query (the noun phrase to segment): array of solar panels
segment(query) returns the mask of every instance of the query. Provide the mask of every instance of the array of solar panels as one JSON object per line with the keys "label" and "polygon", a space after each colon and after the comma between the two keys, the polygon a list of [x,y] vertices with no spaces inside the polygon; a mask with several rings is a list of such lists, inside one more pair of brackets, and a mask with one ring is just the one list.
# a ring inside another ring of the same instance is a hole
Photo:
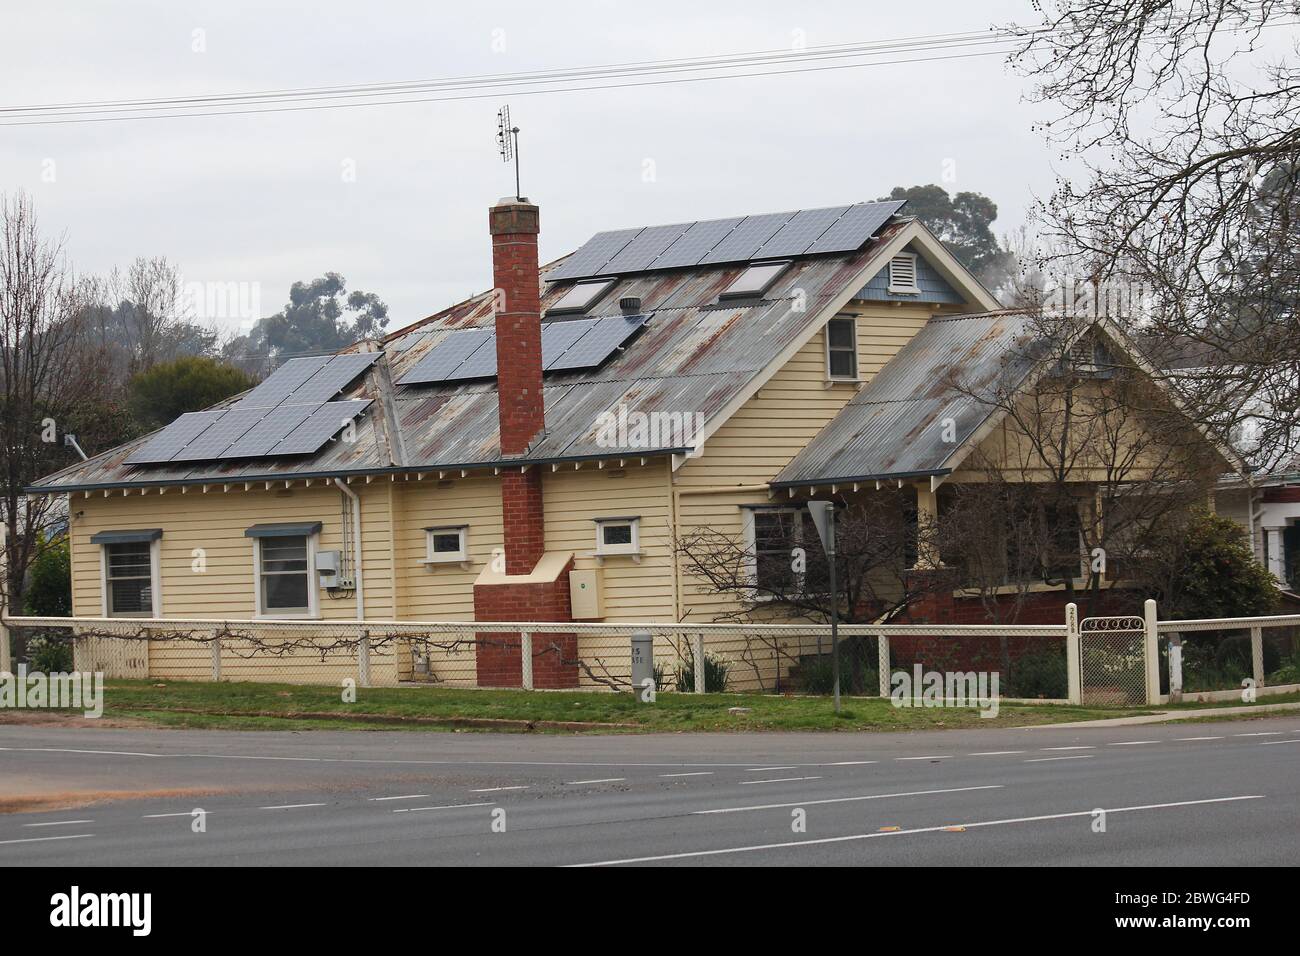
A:
{"label": "array of solar panels", "polygon": [[370,400],[330,401],[379,358],[378,352],[290,359],[234,405],[224,409],[188,413],[179,417],[126,459],[128,465],[173,463],[281,456],[313,453],[370,405]]}
{"label": "array of solar panels", "polygon": [[[571,371],[599,367],[649,320],[647,315],[619,316],[544,322],[542,326],[542,366],[544,372]],[[495,329],[477,328],[450,332],[396,384],[403,385],[419,385],[493,378],[497,373]]]}
{"label": "array of solar panels", "polygon": [[857,250],[906,204],[899,200],[667,225],[608,231],[598,233],[545,278],[549,281],[618,275],[664,269]]}

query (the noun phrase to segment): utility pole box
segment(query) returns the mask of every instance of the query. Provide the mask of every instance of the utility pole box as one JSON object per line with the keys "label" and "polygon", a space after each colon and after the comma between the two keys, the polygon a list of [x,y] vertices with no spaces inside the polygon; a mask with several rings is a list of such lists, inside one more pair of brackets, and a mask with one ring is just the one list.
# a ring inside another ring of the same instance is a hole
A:
{"label": "utility pole box", "polygon": [[[642,692],[646,686],[654,687],[653,635],[647,632],[639,631],[632,634],[631,641],[631,679],[634,697],[640,701]],[[647,679],[651,684],[646,684]]]}

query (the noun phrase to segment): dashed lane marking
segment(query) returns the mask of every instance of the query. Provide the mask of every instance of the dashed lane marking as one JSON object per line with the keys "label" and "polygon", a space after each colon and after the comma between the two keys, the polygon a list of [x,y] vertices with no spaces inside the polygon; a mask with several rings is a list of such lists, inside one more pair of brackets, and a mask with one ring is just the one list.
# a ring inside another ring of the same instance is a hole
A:
{"label": "dashed lane marking", "polygon": [[33,828],[94,823],[93,819],[80,819],[78,820],[71,820],[44,822],[22,824],[26,828]]}
{"label": "dashed lane marking", "polygon": [[1096,755],[1088,754],[1086,755],[1078,755],[1062,756],[1042,758],[1033,758],[1027,759],[1022,762],[1047,762],[1071,760],[1086,759],[1090,759]]}
{"label": "dashed lane marking", "polygon": [[490,801],[473,803],[422,807],[396,808],[391,811],[393,813],[407,813],[429,811],[445,810],[463,808],[491,806],[493,805]]}
{"label": "dashed lane marking", "polygon": [[579,785],[590,785],[603,783],[622,782],[628,778],[622,777],[617,778],[604,778],[584,780],[566,782],[566,785],[576,786]]}
{"label": "dashed lane marking", "polygon": [[813,780],[824,779],[820,776],[803,776],[799,777],[775,778],[760,780],[749,780],[739,781],[740,785],[749,785]]}
{"label": "dashed lane marking", "polygon": [[1004,785],[981,785],[981,786],[863,795],[849,797],[818,799],[776,804],[755,805],[692,811],[693,815],[707,815],[817,805],[867,801],[891,798],[953,793],[998,789],[1002,789]]}

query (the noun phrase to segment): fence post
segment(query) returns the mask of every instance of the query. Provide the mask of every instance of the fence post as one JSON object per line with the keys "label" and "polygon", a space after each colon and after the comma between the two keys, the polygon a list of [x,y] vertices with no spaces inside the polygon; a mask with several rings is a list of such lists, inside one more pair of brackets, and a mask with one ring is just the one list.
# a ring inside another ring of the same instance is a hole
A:
{"label": "fence post", "polygon": [[1180,633],[1174,632],[1169,634],[1168,658],[1169,674],[1169,701],[1174,704],[1182,701],[1183,678],[1182,667],[1182,642]]}
{"label": "fence post", "polygon": [[1257,688],[1264,686],[1264,667],[1262,633],[1262,627],[1256,626],[1250,629],[1251,640],[1252,675]]}
{"label": "fence post", "polygon": [[210,643],[211,667],[211,680],[218,683],[221,679],[221,671],[222,663],[221,656],[222,650],[220,638],[216,636],[218,630],[214,628],[212,632],[213,637]]}
{"label": "fence post", "polygon": [[694,692],[703,695],[706,691],[704,645],[703,634],[698,632],[692,636],[693,654],[695,665],[693,670],[694,676]]}
{"label": "fence post", "polygon": [[878,684],[879,696],[883,698],[890,698],[891,658],[889,640],[888,636],[882,632],[877,635],[878,647]]}
{"label": "fence post", "polygon": [[370,687],[370,662],[368,630],[364,629],[360,631],[361,635],[357,650],[358,660],[358,686]]}
{"label": "fence post", "polygon": [[1148,705],[1158,704],[1160,684],[1159,679],[1158,635],[1157,622],[1157,606],[1155,600],[1149,599],[1144,602],[1143,621],[1145,669],[1146,701]]}
{"label": "fence post", "polygon": [[533,658],[531,632],[520,632],[521,673],[521,688],[528,690],[534,690]]}
{"label": "fence post", "polygon": [[1077,604],[1071,602],[1066,605],[1065,611],[1067,667],[1067,696],[1070,703],[1078,705],[1082,703],[1081,684],[1081,640]]}

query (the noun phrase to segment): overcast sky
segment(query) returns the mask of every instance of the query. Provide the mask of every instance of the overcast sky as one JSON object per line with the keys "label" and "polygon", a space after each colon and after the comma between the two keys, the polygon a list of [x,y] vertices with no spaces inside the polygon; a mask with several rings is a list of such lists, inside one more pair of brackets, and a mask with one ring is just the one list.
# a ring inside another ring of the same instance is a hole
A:
{"label": "overcast sky", "polygon": [[[0,190],[27,189],[48,232],[65,232],[68,254],[80,271],[103,272],[138,255],[164,255],[180,265],[187,281],[259,283],[263,315],[279,309],[293,281],[341,271],[351,288],[377,292],[390,304],[393,330],[491,285],[486,207],[513,190],[513,175],[499,160],[494,139],[498,98],[359,109],[0,129]],[[998,232],[1019,227],[1034,197],[1051,191],[1054,155],[1029,127],[1042,112],[1022,102],[1025,85],[996,56],[613,91],[506,97],[521,133],[523,193],[542,206],[542,258],[561,256],[601,229],[872,200],[896,186],[934,182],[987,194],[999,205]],[[420,79],[787,48],[800,37],[808,46],[888,39],[1036,21],[1028,0],[933,0],[913,4],[744,2],[438,2],[203,2],[84,2],[12,5],[5,13],[0,95],[4,106],[91,99],[195,94]]]}

